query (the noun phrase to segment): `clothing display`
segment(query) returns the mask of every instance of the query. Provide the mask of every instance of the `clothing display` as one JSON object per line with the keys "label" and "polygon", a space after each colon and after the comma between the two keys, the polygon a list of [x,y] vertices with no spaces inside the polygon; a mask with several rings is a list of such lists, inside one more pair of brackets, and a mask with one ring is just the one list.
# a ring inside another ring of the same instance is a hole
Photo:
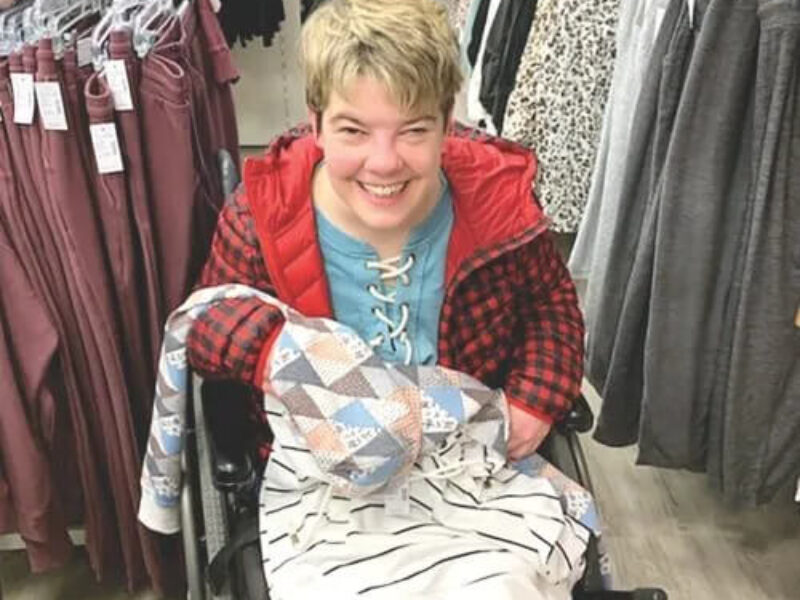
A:
{"label": "clothing display", "polygon": [[[780,489],[793,486],[800,466],[800,403],[799,346],[794,320],[799,292],[797,241],[800,237],[800,184],[797,180],[797,128],[800,8],[795,0],[708,0],[695,3],[672,0],[661,15],[662,3],[651,3],[650,21],[661,26],[626,130],[622,124],[595,173],[598,221],[583,221],[591,230],[571,263],[581,269],[591,251],[587,303],[587,376],[604,398],[594,437],[610,446],[638,443],[638,463],[707,472],[714,485],[730,503],[750,505],[770,501]],[[613,154],[614,143],[626,146],[627,161],[620,167]],[[610,137],[617,121],[604,125]],[[617,116],[612,106],[606,119]]]}
{"label": "clothing display", "polygon": [[[281,29],[281,24],[286,17],[283,0],[220,0],[221,7],[218,13],[218,17],[228,43],[232,47],[237,41],[244,47],[256,37],[260,37],[263,47],[272,46],[275,34]],[[313,0],[302,0],[303,18],[312,7]]]}
{"label": "clothing display", "polygon": [[593,166],[597,150],[615,53],[614,34],[617,26],[620,0],[601,0],[590,2],[579,0],[538,0],[535,17],[507,104],[501,135],[534,149],[541,162],[535,189],[555,232],[576,232],[589,194]]}
{"label": "clothing display", "polygon": [[[238,77],[215,14],[207,0],[192,0],[165,22],[152,46],[143,49],[132,25],[113,27],[105,38],[98,23],[110,22],[111,12],[86,14],[86,24],[69,33],[80,41],[65,45],[62,37],[43,37],[0,58],[0,155],[3,268],[0,272],[0,324],[5,332],[0,363],[22,361],[26,370],[14,369],[8,379],[17,406],[29,406],[27,411],[0,410],[0,474],[0,533],[20,532],[35,571],[61,567],[70,557],[66,526],[83,526],[90,565],[100,580],[123,575],[130,589],[149,583],[161,591],[181,585],[176,540],[159,539],[138,525],[139,472],[151,416],[156,364],[165,317],[185,298],[203,265],[224,194],[222,170],[237,170],[239,149],[230,85]],[[10,299],[24,279],[29,299]],[[25,496],[34,484],[43,494],[36,501]],[[25,479],[20,479],[19,466],[28,465]],[[26,334],[22,326],[42,328]]]}

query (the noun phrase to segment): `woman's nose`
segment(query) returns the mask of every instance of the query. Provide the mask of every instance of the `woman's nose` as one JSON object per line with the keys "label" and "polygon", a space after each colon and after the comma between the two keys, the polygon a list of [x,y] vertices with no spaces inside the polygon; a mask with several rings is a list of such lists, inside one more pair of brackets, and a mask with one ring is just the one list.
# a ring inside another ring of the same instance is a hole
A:
{"label": "woman's nose", "polygon": [[378,141],[370,146],[365,163],[366,169],[377,174],[390,174],[395,173],[403,168],[403,161],[393,142],[389,141]]}

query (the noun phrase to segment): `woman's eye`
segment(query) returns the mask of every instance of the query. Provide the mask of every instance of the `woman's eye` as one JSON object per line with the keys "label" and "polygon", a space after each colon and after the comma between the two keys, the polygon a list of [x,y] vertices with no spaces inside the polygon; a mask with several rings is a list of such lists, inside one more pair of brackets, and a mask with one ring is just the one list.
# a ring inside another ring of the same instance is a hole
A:
{"label": "woman's eye", "polygon": [[417,135],[422,135],[426,133],[427,133],[427,129],[423,127],[418,127],[420,128],[412,128],[405,131],[406,134]]}
{"label": "woman's eye", "polygon": [[357,136],[362,134],[364,133],[360,130],[355,128],[345,127],[340,129],[340,132],[346,134],[344,135],[353,136]]}

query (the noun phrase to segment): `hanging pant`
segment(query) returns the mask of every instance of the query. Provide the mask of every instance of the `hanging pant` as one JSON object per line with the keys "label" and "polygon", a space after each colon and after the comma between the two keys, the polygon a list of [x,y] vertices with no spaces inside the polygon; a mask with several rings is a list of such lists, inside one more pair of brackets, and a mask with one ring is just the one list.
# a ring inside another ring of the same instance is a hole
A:
{"label": "hanging pant", "polygon": [[118,111],[116,115],[121,152],[125,158],[125,173],[135,234],[135,247],[139,250],[142,278],[139,282],[139,309],[145,322],[144,331],[147,346],[145,356],[152,373],[159,355],[163,328],[166,317],[160,288],[161,282],[156,251],[155,235],[148,175],[146,168],[141,128],[141,107],[137,91],[140,87],[140,63],[132,48],[130,31],[111,31],[109,41],[109,58],[124,61],[131,95],[133,110]]}
{"label": "hanging pant", "polygon": [[145,161],[150,178],[155,226],[156,251],[161,281],[163,304],[166,313],[178,306],[191,285],[189,272],[193,254],[192,239],[195,203],[201,200],[200,182],[194,164],[192,113],[189,84],[184,71],[177,62],[151,52],[143,59],[140,97],[142,110],[142,136],[146,150]]}
{"label": "hanging pant", "polygon": [[739,239],[740,252],[732,294],[731,351],[721,359],[719,398],[712,422],[715,435],[710,449],[709,474],[728,501],[751,504],[769,501],[781,488],[794,487],[800,464],[800,328],[793,324],[800,305],[800,3],[796,0],[759,0],[758,17],[760,22],[753,136],[752,185],[748,200],[746,225]]}
{"label": "hanging pant", "polygon": [[[641,375],[636,379],[633,397],[617,394],[605,389],[608,378],[628,377],[627,373],[616,370],[627,367],[624,362],[616,361],[617,369],[612,371],[613,357],[622,310],[644,226],[646,209],[655,190],[672,130],[676,105],[679,101],[685,75],[685,63],[691,52],[692,38],[683,0],[672,0],[665,15],[652,55],[635,112],[628,150],[628,164],[619,185],[618,216],[611,229],[607,263],[608,267],[601,279],[593,277],[592,287],[597,289],[596,302],[587,307],[596,310],[587,314],[586,376],[604,398],[594,435],[597,440],[610,445],[634,444],[638,436],[641,393]],[[641,355],[634,364],[641,371]]]}
{"label": "hanging pant", "polygon": [[26,543],[31,570],[37,572],[62,566],[70,559],[72,545],[66,531],[65,505],[57,481],[57,466],[65,461],[53,452],[69,451],[71,426],[48,383],[49,372],[57,361],[58,335],[46,310],[27,279],[16,251],[12,248],[4,226],[0,221],[0,379],[3,383],[3,408],[0,412],[0,469],[10,485],[9,499],[11,504],[3,506],[0,499],[0,526],[13,524]]}
{"label": "hanging pant", "polygon": [[[238,165],[238,150],[234,122],[230,83],[235,77],[228,50],[221,46],[219,26],[205,16],[207,0],[201,0],[193,5],[142,60],[141,101],[148,170],[152,184],[153,213],[157,224],[156,240],[166,313],[177,307],[193,285],[205,260],[224,196],[217,156],[219,150],[225,148]],[[204,38],[212,44],[210,49],[203,42]]]}
{"label": "hanging pant", "polygon": [[118,544],[109,502],[106,498],[108,487],[101,465],[96,462],[96,456],[102,455],[96,445],[96,412],[88,403],[93,394],[86,378],[91,369],[85,351],[85,343],[70,294],[70,287],[67,282],[69,271],[65,255],[58,249],[53,229],[56,218],[48,212],[50,204],[42,195],[44,191],[35,181],[44,182],[38,164],[42,159],[41,153],[29,155],[26,151],[26,138],[30,137],[32,125],[18,125],[13,122],[14,106],[10,85],[7,80],[8,72],[20,72],[22,68],[21,56],[13,54],[6,63],[0,64],[0,78],[5,78],[5,84],[0,83],[0,91],[4,96],[2,106],[11,162],[18,182],[18,240],[27,239],[34,250],[29,256],[32,260],[25,262],[37,273],[39,290],[46,301],[59,330],[59,338],[65,341],[61,355],[71,417],[75,429],[77,458],[81,475],[81,483],[86,497],[93,498],[97,504],[86,512],[87,547],[90,561],[95,572],[102,574],[115,559],[114,549]]}

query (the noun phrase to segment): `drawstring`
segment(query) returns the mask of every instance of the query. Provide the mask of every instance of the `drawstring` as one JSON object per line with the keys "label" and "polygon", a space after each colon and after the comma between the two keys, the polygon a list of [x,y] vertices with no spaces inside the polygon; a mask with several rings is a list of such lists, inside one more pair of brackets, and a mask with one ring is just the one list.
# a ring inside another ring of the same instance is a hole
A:
{"label": "drawstring", "polygon": [[[404,303],[400,305],[401,316],[399,324],[395,324],[380,307],[373,307],[372,312],[377,319],[387,326],[390,340],[398,339],[404,345],[406,353],[404,361],[405,366],[411,364],[413,349],[407,334],[407,327],[410,313],[408,304]],[[405,286],[411,282],[407,273],[414,264],[415,260],[414,254],[410,254],[403,265],[399,266],[402,256],[380,261],[366,261],[366,268],[380,270],[380,280],[399,279]],[[394,304],[397,294],[396,290],[384,295],[375,285],[371,284],[366,289],[373,297],[385,304]],[[374,348],[384,343],[385,338],[382,332],[370,341],[370,346]]]}

